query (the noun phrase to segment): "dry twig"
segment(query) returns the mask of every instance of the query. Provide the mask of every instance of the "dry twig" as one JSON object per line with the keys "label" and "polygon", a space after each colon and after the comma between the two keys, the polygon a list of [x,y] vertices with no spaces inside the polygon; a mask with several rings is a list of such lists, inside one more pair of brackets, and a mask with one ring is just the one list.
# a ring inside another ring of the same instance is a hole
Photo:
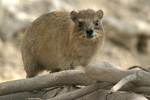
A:
{"label": "dry twig", "polygon": [[133,68],[138,68],[144,71],[149,72],[150,72],[149,70],[141,66],[140,66],[134,65],[136,66],[129,67],[128,70],[135,69]]}
{"label": "dry twig", "polygon": [[138,80],[136,75],[134,74],[130,74],[132,75],[129,75],[125,77],[121,80],[115,85],[111,88],[109,92],[110,94],[116,92],[117,91],[122,87],[128,83],[133,82],[137,80]]}

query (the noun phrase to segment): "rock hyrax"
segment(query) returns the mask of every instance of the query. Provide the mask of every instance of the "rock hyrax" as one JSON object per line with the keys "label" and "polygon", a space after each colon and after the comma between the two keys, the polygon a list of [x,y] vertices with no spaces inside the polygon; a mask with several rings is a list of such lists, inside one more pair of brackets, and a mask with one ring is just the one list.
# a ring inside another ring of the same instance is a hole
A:
{"label": "rock hyrax", "polygon": [[35,76],[40,72],[44,70],[50,70],[53,72],[60,70],[66,70],[80,65],[82,66],[86,66],[97,53],[101,50],[103,43],[105,35],[104,34],[102,26],[101,21],[103,17],[103,11],[101,10],[96,11],[89,9],[87,10],[83,10],[78,12],[74,11],[70,13],[61,11],[55,11],[48,13],[44,14],[31,23],[25,32],[25,35],[22,46],[22,54],[24,65],[25,70],[27,74],[27,78],[33,77]]}

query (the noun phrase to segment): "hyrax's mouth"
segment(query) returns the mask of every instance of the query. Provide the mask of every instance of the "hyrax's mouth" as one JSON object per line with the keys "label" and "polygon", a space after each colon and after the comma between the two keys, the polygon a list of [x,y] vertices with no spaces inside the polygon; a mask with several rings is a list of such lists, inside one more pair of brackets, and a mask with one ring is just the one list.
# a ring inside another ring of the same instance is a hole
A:
{"label": "hyrax's mouth", "polygon": [[83,40],[86,42],[94,42],[96,38],[96,35],[88,36],[89,35],[86,36],[82,36]]}
{"label": "hyrax's mouth", "polygon": [[89,35],[91,36],[87,35],[86,37],[87,39],[91,39],[95,37],[94,35]]}
{"label": "hyrax's mouth", "polygon": [[89,34],[84,33],[83,35],[82,33],[82,38],[87,41],[92,41],[96,39],[97,33],[93,32],[95,33],[89,35]]}

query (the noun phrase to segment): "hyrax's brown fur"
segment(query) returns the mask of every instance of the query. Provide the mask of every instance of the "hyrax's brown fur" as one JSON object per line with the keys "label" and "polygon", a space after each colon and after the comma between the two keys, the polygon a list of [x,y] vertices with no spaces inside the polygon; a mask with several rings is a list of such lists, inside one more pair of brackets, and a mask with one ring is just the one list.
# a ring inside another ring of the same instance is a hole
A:
{"label": "hyrax's brown fur", "polygon": [[97,53],[101,48],[104,40],[104,35],[105,37],[102,27],[101,20],[103,16],[103,11],[101,10],[96,11],[96,12],[90,9],[86,10],[84,10],[77,12],[73,11],[70,13],[66,12],[56,11],[50,13],[44,14],[35,20],[26,30],[25,35],[22,46],[22,53],[24,65],[25,70],[27,74],[27,78],[36,76],[40,71],[46,70],[57,71],[58,69],[63,70],[65,70],[78,65],[85,66],[86,66]]}

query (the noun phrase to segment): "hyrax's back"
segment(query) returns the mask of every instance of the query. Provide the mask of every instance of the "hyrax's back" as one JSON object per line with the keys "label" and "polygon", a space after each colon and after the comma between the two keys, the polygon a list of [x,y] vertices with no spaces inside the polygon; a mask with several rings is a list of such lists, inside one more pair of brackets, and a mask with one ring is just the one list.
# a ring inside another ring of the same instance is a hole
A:
{"label": "hyrax's back", "polygon": [[[87,32],[86,25],[81,29],[76,28],[79,26],[77,20],[77,12],[72,12],[72,14],[65,12],[58,12],[54,12],[48,13],[41,16],[34,21],[27,29],[25,33],[26,34],[22,45],[22,53],[24,65],[25,69],[27,73],[27,77],[33,77],[39,73],[40,71],[47,70],[56,71],[60,69],[63,70],[63,69],[67,69],[76,65],[86,65],[95,53],[98,50],[94,50],[94,48],[98,49],[98,43],[102,43],[104,37],[100,21],[100,19],[98,20],[100,28],[96,27],[98,28],[96,29],[101,31],[99,32],[93,29],[92,33],[96,32],[97,35],[94,35],[95,40],[94,41],[93,37],[89,39],[90,38],[82,35],[85,33],[90,33],[88,32]],[[91,13],[95,13],[93,10],[86,10],[81,13],[87,12],[86,13],[82,15],[88,14],[88,11]],[[89,50],[87,55],[85,54],[86,50]],[[98,39],[101,38],[100,40]],[[94,42],[89,42],[92,41]]]}

